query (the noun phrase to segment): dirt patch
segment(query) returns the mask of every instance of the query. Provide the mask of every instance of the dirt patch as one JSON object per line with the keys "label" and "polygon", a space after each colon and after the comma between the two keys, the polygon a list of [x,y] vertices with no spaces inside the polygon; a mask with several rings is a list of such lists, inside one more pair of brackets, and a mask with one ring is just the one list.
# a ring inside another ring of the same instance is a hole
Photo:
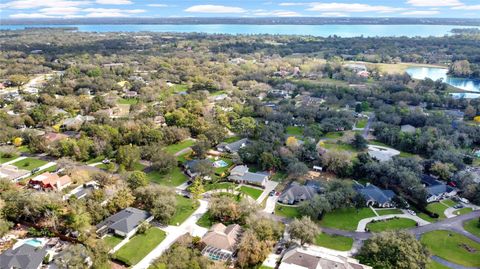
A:
{"label": "dirt patch", "polygon": [[476,253],[477,251],[476,249],[466,244],[459,244],[459,246],[463,248],[469,252],[470,253]]}

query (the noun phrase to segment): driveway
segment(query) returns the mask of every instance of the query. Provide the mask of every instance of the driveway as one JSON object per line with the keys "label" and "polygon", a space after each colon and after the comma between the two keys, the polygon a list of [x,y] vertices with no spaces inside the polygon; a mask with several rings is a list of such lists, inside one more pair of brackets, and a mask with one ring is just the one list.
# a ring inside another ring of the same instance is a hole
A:
{"label": "driveway", "polygon": [[266,201],[266,205],[263,211],[270,214],[274,213],[275,209],[276,202],[278,201],[279,196],[275,195],[273,196],[269,196]]}
{"label": "driveway", "polygon": [[356,232],[364,232],[368,223],[374,220],[376,221],[380,220],[384,220],[391,219],[396,217],[400,218],[404,218],[413,220],[418,223],[419,226],[422,226],[430,224],[430,222],[424,220],[417,216],[415,216],[408,214],[391,214],[387,215],[379,216],[368,218],[366,218],[359,221]]}
{"label": "driveway", "polygon": [[256,199],[257,203],[261,204],[264,199],[268,196],[270,192],[274,190],[279,183],[274,181],[270,181],[269,179],[266,184],[264,190],[261,195]]}

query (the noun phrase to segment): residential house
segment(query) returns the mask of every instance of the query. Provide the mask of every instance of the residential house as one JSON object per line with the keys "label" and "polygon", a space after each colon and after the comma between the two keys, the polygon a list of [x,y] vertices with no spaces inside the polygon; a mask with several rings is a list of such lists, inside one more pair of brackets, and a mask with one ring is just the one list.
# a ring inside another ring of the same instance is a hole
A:
{"label": "residential house", "polygon": [[71,179],[68,175],[60,176],[56,173],[45,172],[45,173],[36,176],[29,181],[29,185],[34,188],[43,190],[47,191],[48,190],[52,190],[59,191],[71,185],[72,184],[72,180]]}
{"label": "residential house", "polygon": [[236,224],[232,224],[227,226],[221,223],[217,223],[212,226],[209,232],[206,233],[201,240],[206,246],[202,251],[202,254],[206,256],[212,260],[219,261],[217,260],[225,261],[229,260],[235,251],[238,244],[240,240],[242,230],[240,225]]}
{"label": "residential house", "polygon": [[21,246],[14,246],[0,254],[0,269],[38,269],[42,267],[42,263],[44,259],[47,255],[47,252],[45,248],[32,245],[24,242]]}
{"label": "residential house", "polygon": [[149,222],[154,219],[152,215],[146,211],[131,207],[129,207],[109,217],[100,223],[96,227],[97,231],[96,232],[100,237],[108,233],[113,233],[119,236],[128,238],[135,234],[138,228],[142,223]]}
{"label": "residential house", "polygon": [[373,145],[368,145],[368,154],[373,158],[381,162],[392,160],[393,157],[399,155],[400,151],[390,148],[381,146]]}
{"label": "residential house", "polygon": [[336,268],[340,269],[371,269],[371,267],[366,265],[360,264],[358,260],[342,255],[331,252],[327,252],[320,249],[312,249],[297,247],[286,252],[284,255],[278,268],[281,269],[332,269]]}
{"label": "residential house", "polygon": [[393,207],[395,203],[391,200],[395,197],[395,193],[391,190],[385,190],[378,187],[372,184],[368,183],[364,186],[357,182],[354,187],[358,193],[362,195],[366,201],[366,206],[371,206],[384,208],[387,207]]}
{"label": "residential house", "polygon": [[66,130],[79,130],[84,123],[92,121],[95,119],[93,116],[87,116],[77,115],[77,116],[70,118],[65,119],[62,123],[60,127],[61,129]]}
{"label": "residential house", "polygon": [[281,194],[279,197],[278,202],[286,204],[290,204],[290,205],[305,201],[310,200],[317,194],[319,193],[319,190],[315,189],[313,186],[301,185],[297,182],[292,182]]}
{"label": "residential house", "polygon": [[351,64],[347,64],[343,66],[357,73],[360,72],[364,71],[368,71],[366,65],[362,64],[357,64],[353,63]]}
{"label": "residential house", "polygon": [[414,126],[407,124],[406,125],[402,125],[401,128],[401,132],[412,134],[414,134],[416,132],[416,128]]}
{"label": "residential house", "polygon": [[30,175],[30,171],[24,170],[12,165],[11,165],[4,164],[0,165],[0,178],[2,179],[6,179],[12,181],[17,181],[21,179]]}
{"label": "residential house", "polygon": [[45,141],[49,144],[68,138],[70,136],[60,133],[48,132],[50,133],[46,133],[44,136]]}
{"label": "residential house", "polygon": [[249,142],[250,141],[246,138],[244,138],[237,141],[230,143],[221,143],[217,146],[217,150],[221,152],[236,153],[242,148],[246,146]]}
{"label": "residential house", "polygon": [[62,198],[65,200],[66,200],[73,196],[77,199],[81,199],[92,193],[95,190],[99,188],[99,184],[95,181],[90,181],[79,186],[72,190]]}
{"label": "residential house", "polygon": [[457,189],[442,182],[438,180],[434,177],[426,174],[421,175],[421,181],[424,185],[427,193],[427,203],[429,203],[441,200],[441,199],[451,197],[457,194]]}
{"label": "residential house", "polygon": [[326,101],[322,98],[309,96],[310,95],[297,95],[299,96],[295,97],[297,107],[303,106],[310,107],[318,107]]}
{"label": "residential house", "polygon": [[242,183],[256,185],[264,187],[267,183],[269,179],[269,175],[264,173],[257,173],[249,172],[249,168],[247,166],[243,165],[238,165],[233,168],[230,172],[230,174],[228,178],[229,180],[234,181],[238,183]]}

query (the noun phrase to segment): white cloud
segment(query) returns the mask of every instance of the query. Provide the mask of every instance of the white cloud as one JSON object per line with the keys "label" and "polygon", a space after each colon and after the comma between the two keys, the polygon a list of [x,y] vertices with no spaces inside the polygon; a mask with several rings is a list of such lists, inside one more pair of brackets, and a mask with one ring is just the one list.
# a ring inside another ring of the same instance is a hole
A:
{"label": "white cloud", "polygon": [[13,18],[22,18],[20,19],[29,18],[54,18],[54,16],[50,16],[45,14],[39,13],[19,13],[15,14],[12,14],[8,17]]}
{"label": "white cloud", "polygon": [[169,7],[169,5],[165,4],[149,4],[146,6],[155,7]]}
{"label": "white cloud", "polygon": [[398,8],[386,6],[377,5],[373,5],[354,3],[335,3],[337,2],[329,3],[322,3],[314,2],[309,4],[310,8],[306,9],[310,11],[333,12],[368,12],[389,13],[406,10],[403,8]]}
{"label": "white cloud", "polygon": [[229,6],[217,5],[194,5],[184,10],[184,11],[194,13],[244,13],[247,11],[246,10],[240,7]]}
{"label": "white cloud", "polygon": [[407,3],[414,6],[428,7],[443,6],[457,6],[464,5],[458,0],[408,0]]}
{"label": "white cloud", "polygon": [[133,4],[133,2],[129,0],[96,0],[97,5],[98,4],[113,5],[124,5]]}
{"label": "white cloud", "polygon": [[[118,14],[122,13],[129,14],[136,14],[143,13],[146,11],[142,9],[125,10],[123,9],[99,8],[87,8],[82,10],[83,12],[92,13],[103,13],[108,14],[106,13]],[[108,16],[111,17],[113,16]]]}
{"label": "white cloud", "polygon": [[[480,10],[480,5],[461,5],[463,6],[452,7],[452,9],[459,10]],[[476,14],[477,16],[479,15],[477,14]]]}
{"label": "white cloud", "polygon": [[39,10],[42,14],[49,15],[73,15],[79,12],[81,9],[77,7],[50,7],[48,8],[44,8]]}
{"label": "white cloud", "polygon": [[255,16],[259,16],[270,17],[268,16],[277,17],[296,17],[303,16],[299,13],[294,11],[280,10],[267,11],[265,10],[255,10],[257,11],[253,11],[253,15]]}
{"label": "white cloud", "polygon": [[309,3],[304,3],[300,2],[296,3],[292,2],[285,2],[278,4],[281,6],[299,6],[306,5]]}
{"label": "white cloud", "polygon": [[348,17],[349,15],[345,13],[339,12],[324,12],[326,13],[321,13],[320,16],[327,17]]}
{"label": "white cloud", "polygon": [[90,1],[79,1],[59,0],[19,0],[7,2],[1,6],[3,8],[16,9],[29,9],[47,7],[57,8],[66,7],[75,7],[92,4]]}
{"label": "white cloud", "polygon": [[426,10],[422,11],[411,11],[400,13],[403,15],[410,15],[417,16],[432,15],[439,14],[440,12],[436,10]]}

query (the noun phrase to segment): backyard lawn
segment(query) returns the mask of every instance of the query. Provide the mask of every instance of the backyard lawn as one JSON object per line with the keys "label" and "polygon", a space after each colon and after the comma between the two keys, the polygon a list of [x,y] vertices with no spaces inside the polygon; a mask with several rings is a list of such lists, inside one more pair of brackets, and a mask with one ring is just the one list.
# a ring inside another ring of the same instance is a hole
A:
{"label": "backyard lawn", "polygon": [[473,220],[466,221],[464,224],[464,229],[469,232],[477,236],[478,237],[480,237],[480,221],[477,219],[471,219]]}
{"label": "backyard lawn", "polygon": [[426,209],[434,213],[437,213],[439,216],[438,220],[446,218],[444,212],[448,207],[438,202],[434,202],[427,205]]}
{"label": "backyard lawn", "polygon": [[232,136],[230,137],[229,137],[223,140],[225,141],[222,142],[228,143],[232,143],[237,141],[241,139],[240,137],[236,136]]}
{"label": "backyard lawn", "polygon": [[375,210],[377,214],[381,216],[385,215],[396,214],[402,214],[403,212],[399,209],[381,209],[379,210]]}
{"label": "backyard lawn", "polygon": [[164,240],[166,236],[165,232],[155,227],[152,227],[143,234],[139,234],[130,239],[130,241],[119,249],[118,251],[114,253],[113,257],[118,260],[130,266],[136,264],[155,248],[158,244]]}
{"label": "backyard lawn", "polygon": [[196,224],[201,227],[208,228],[209,228],[214,224],[214,220],[209,211],[207,211],[197,222]]}
{"label": "backyard lawn", "polygon": [[148,177],[150,181],[161,185],[170,186],[176,187],[182,184],[188,180],[187,176],[183,173],[179,167],[175,167],[170,173],[166,174],[161,174],[160,172],[156,171],[152,171],[147,173],[147,177]]}
{"label": "backyard lawn", "polygon": [[303,134],[303,128],[298,126],[288,126],[287,128],[286,126],[286,131],[287,135],[294,136],[302,136]]}
{"label": "backyard lawn", "polygon": [[236,184],[229,182],[222,182],[218,183],[208,183],[204,185],[205,192],[206,191],[221,189],[232,190],[236,188],[237,186]]}
{"label": "backyard lawn", "polygon": [[369,119],[365,119],[363,118],[358,121],[357,122],[355,127],[358,128],[365,128],[367,124],[368,120]]}
{"label": "backyard lawn", "polygon": [[300,217],[300,212],[299,212],[297,207],[291,206],[284,206],[277,204],[276,203],[275,209],[275,213],[276,215],[290,218],[295,218]]}
{"label": "backyard lawn", "polygon": [[184,222],[187,218],[191,216],[193,212],[197,209],[199,205],[195,200],[191,199],[181,196],[177,195],[176,198],[177,202],[176,211],[169,223],[171,225],[178,225]]}
{"label": "backyard lawn", "polygon": [[138,99],[136,98],[119,98],[117,101],[118,104],[130,105],[134,105],[138,103]]}
{"label": "backyard lawn", "polygon": [[108,248],[108,249],[112,249],[117,245],[123,240],[123,238],[113,235],[108,235],[103,238],[103,240],[104,242]]}
{"label": "backyard lawn", "polygon": [[468,208],[469,207],[465,208],[462,208],[454,211],[453,214],[457,215],[461,215],[469,213],[473,211],[472,208]]}
{"label": "backyard lawn", "polygon": [[330,132],[326,134],[322,137],[324,138],[333,139],[337,139],[342,137],[343,136],[343,132]]}
{"label": "backyard lawn", "polygon": [[251,187],[245,186],[241,186],[239,190],[241,192],[251,197],[256,200],[263,192],[263,190]]}
{"label": "backyard lawn", "polygon": [[354,208],[348,208],[344,209],[339,209],[332,212],[325,214],[319,225],[330,228],[335,228],[344,230],[355,231],[357,227],[359,221],[362,219],[376,216],[373,211],[369,208],[363,208],[358,210]]}
{"label": "backyard lawn", "polygon": [[454,263],[468,267],[480,267],[480,244],[475,242],[460,234],[448,231],[440,230],[426,233],[421,237],[421,241],[429,250],[432,254]]}
{"label": "backyard lawn", "polygon": [[39,159],[28,157],[28,158],[21,160],[17,162],[11,164],[21,169],[28,170],[32,170],[39,167],[44,165],[48,163],[47,162]]}
{"label": "backyard lawn", "polygon": [[455,202],[450,199],[444,199],[446,200],[442,200],[442,204],[443,203],[449,206],[450,207],[452,207],[456,205],[458,203],[456,202]]}
{"label": "backyard lawn", "polygon": [[315,245],[316,245],[340,251],[347,251],[351,249],[353,244],[353,238],[337,235],[331,235],[323,233],[321,233],[315,237]]}
{"label": "backyard lawn", "polygon": [[367,228],[372,232],[378,232],[396,230],[411,228],[416,226],[416,222],[414,220],[403,218],[392,218],[394,219],[390,219],[382,221],[375,222],[371,222],[367,224]]}
{"label": "backyard lawn", "polygon": [[195,144],[195,141],[190,139],[187,139],[183,141],[176,144],[168,145],[170,146],[165,147],[165,150],[167,153],[174,154],[182,150],[192,146]]}

